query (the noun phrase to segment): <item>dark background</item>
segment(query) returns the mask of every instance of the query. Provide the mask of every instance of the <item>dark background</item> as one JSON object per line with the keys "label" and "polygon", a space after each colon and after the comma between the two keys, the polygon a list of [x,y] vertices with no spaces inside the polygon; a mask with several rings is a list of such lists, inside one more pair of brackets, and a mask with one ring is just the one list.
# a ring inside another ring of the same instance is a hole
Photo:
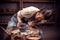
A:
{"label": "dark background", "polygon": [[[39,9],[44,8],[49,9],[53,9],[54,10],[52,14],[54,16],[52,16],[47,20],[50,21],[44,24],[40,24],[40,28],[41,26],[43,30],[43,40],[59,40],[60,35],[59,30],[60,32],[60,25],[59,27],[60,23],[59,25],[60,17],[59,13],[58,10],[59,12],[59,7],[60,7],[58,2],[57,5],[55,0],[31,0],[27,1],[29,0],[24,0],[23,7],[23,8],[26,7],[31,6],[35,6],[39,8]],[[4,27],[6,29],[8,21],[9,21],[12,15],[17,13],[21,7],[20,5],[20,1],[18,0],[2,0],[1,2],[0,0],[0,40],[2,40],[4,36],[3,37],[4,32],[1,28],[2,27]]]}

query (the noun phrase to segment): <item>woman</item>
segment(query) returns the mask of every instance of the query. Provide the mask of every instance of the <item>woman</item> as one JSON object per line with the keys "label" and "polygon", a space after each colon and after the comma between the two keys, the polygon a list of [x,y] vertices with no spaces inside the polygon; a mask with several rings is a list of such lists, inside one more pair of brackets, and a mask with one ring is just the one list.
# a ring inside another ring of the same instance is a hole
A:
{"label": "woman", "polygon": [[41,25],[36,25],[37,22],[42,22],[40,21],[44,20],[44,15],[38,11],[40,11],[41,10],[36,7],[32,6],[29,7],[23,8],[23,9],[17,12],[17,14],[14,14],[11,19],[8,23],[7,29],[9,30],[11,28],[15,26],[19,27],[21,23],[25,23],[32,27],[39,29],[40,31],[39,35],[42,35],[42,30],[39,26]]}

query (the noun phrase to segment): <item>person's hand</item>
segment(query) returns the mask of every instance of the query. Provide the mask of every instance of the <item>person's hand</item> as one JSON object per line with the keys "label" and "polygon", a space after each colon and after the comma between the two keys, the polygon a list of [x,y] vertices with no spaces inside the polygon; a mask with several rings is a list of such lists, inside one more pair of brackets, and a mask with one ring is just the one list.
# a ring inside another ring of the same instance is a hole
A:
{"label": "person's hand", "polygon": [[6,29],[6,31],[7,35],[11,35],[12,28],[8,28],[10,29]]}
{"label": "person's hand", "polygon": [[21,24],[21,22],[18,22],[17,25],[18,28]]}
{"label": "person's hand", "polygon": [[35,24],[35,22],[33,21],[31,21],[29,22],[28,23],[29,26],[34,26]]}

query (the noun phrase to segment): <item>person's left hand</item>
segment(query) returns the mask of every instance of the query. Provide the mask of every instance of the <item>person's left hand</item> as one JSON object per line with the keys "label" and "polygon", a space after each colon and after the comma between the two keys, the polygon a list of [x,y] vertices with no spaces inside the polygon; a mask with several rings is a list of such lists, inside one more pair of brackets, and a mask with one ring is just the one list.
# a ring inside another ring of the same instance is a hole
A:
{"label": "person's left hand", "polygon": [[35,24],[35,22],[33,21],[31,21],[29,22],[28,23],[29,26],[34,26]]}

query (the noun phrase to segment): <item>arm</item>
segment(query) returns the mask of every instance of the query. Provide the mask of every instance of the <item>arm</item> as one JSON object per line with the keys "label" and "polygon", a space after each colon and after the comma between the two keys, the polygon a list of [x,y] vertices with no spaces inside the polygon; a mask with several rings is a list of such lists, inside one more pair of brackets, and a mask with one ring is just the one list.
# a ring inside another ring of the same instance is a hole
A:
{"label": "arm", "polygon": [[28,24],[29,26],[33,26],[38,22],[36,21],[40,21],[44,20],[44,15],[39,12],[37,12],[35,18],[35,20],[33,21],[29,21]]}
{"label": "arm", "polygon": [[19,26],[22,22],[21,17],[19,16],[17,16],[18,24],[17,22],[17,27],[19,27]]}

